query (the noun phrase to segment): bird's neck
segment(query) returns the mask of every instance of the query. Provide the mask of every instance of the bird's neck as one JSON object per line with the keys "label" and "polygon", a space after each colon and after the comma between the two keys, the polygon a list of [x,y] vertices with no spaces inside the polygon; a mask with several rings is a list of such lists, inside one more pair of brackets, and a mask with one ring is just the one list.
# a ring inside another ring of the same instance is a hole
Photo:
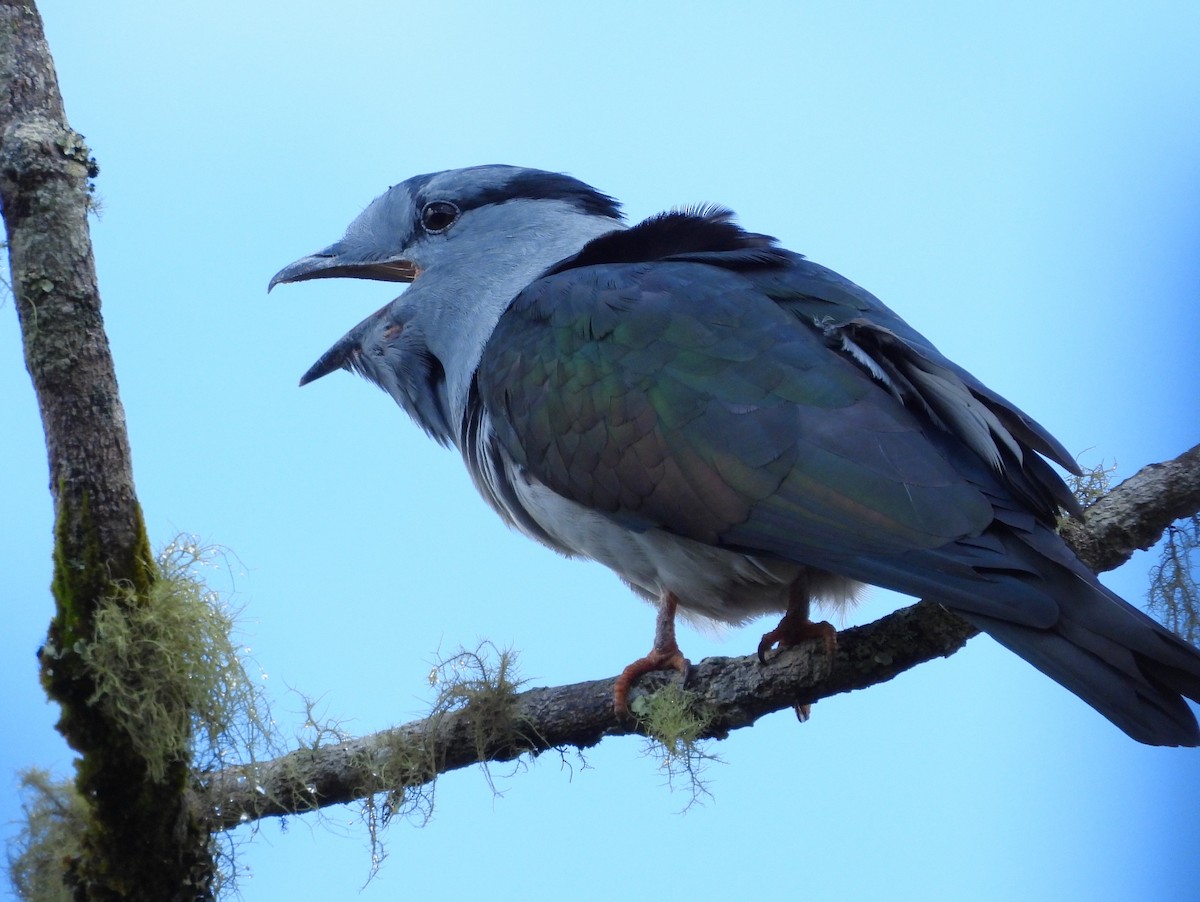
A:
{"label": "bird's neck", "polygon": [[[471,266],[456,266],[438,274],[437,283],[440,303],[430,305],[431,321],[427,334],[430,349],[442,363],[446,376],[447,401],[452,423],[456,426],[462,422],[470,386],[484,349],[501,316],[519,293],[554,263],[577,252],[585,244],[598,236],[625,227],[621,223],[607,218],[583,215],[565,207],[516,232],[497,233],[494,240],[482,242],[474,249],[475,261]],[[432,284],[435,273],[431,271],[422,276]]]}

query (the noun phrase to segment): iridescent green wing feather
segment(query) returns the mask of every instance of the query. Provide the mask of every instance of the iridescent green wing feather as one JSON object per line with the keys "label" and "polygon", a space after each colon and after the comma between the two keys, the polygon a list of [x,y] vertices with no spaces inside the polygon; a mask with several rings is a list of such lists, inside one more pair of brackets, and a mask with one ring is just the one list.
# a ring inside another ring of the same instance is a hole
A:
{"label": "iridescent green wing feather", "polygon": [[658,527],[689,538],[820,565],[842,558],[935,548],[982,531],[992,520],[992,506],[979,488],[963,478],[912,415],[854,362],[831,350],[820,330],[805,325],[740,273],[693,261],[577,267],[536,282],[518,297],[493,333],[477,376],[480,394],[507,453],[554,491],[635,528]]}

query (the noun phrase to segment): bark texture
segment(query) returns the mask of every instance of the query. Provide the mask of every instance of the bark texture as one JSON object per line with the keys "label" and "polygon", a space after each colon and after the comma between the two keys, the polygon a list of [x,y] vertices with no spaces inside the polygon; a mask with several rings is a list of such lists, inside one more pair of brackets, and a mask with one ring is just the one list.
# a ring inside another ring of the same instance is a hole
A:
{"label": "bark texture", "polygon": [[1127,561],[1136,550],[1145,550],[1156,543],[1171,523],[1190,516],[1200,509],[1200,444],[1169,461],[1147,466],[1087,509],[1084,523],[1069,521],[1063,525],[1062,532],[1084,563],[1098,572],[1114,569]]}
{"label": "bark texture", "polygon": [[[507,713],[508,729],[498,728],[493,715],[468,706],[364,737],[313,749],[299,749],[275,760],[205,775],[197,804],[214,813],[214,829],[226,829],[263,817],[296,813],[358,800],[375,793],[415,789],[445,772],[485,761],[501,762],[554,749],[592,747],[607,736],[648,735],[645,725],[615,717],[612,704],[614,678],[564,686],[532,689],[514,695]],[[831,661],[811,643],[779,653],[764,668],[754,656],[709,658],[692,667],[687,686],[707,723],[700,738],[719,738],[770,713],[883,682],[925,661],[953,654],[978,632],[965,621],[936,604],[922,601],[870,624],[839,632],[837,652]],[[1200,511],[1200,449],[1200,445],[1171,461],[1146,467],[1090,507],[1083,523],[1071,523],[1065,538],[1089,565],[1102,572],[1123,563],[1136,549],[1150,546],[1174,520]],[[637,697],[651,693],[678,677],[655,673],[640,679],[630,696],[636,710]]]}
{"label": "bark texture", "polygon": [[53,590],[57,609],[40,656],[43,685],[62,710],[58,728],[79,756],[76,781],[91,813],[83,858],[70,864],[69,877],[78,899],[190,899],[206,897],[212,870],[206,825],[184,801],[190,775],[186,759],[174,762],[163,782],[148,780],[144,760],[132,750],[126,730],[94,703],[95,683],[76,650],[92,641],[95,606],[119,583],[133,589],[130,598],[143,600],[155,573],[133,482],[130,449],[112,360],[103,324],[88,225],[90,182],[99,172],[82,137],[68,126],[40,17],[33,3],[0,0],[0,201],[6,228],[14,298],[23,334],[25,361],[38,398],[48,453],[49,486],[56,511]]}

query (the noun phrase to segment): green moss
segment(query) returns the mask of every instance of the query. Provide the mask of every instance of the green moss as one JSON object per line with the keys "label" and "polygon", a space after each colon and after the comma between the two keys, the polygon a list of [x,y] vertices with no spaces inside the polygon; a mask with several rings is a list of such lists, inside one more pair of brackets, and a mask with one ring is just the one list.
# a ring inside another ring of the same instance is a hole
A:
{"label": "green moss", "polygon": [[1067,474],[1066,479],[1067,484],[1082,507],[1086,508],[1108,494],[1111,488],[1111,478],[1117,469],[1116,465],[1107,468],[1102,461],[1093,467],[1084,469],[1080,474]]}
{"label": "green moss", "polygon": [[676,779],[683,779],[691,795],[688,807],[710,794],[702,776],[706,764],[717,759],[707,751],[702,740],[712,727],[712,715],[701,702],[697,694],[686,690],[674,683],[669,683],[649,695],[638,695],[631,704],[631,710],[649,739],[648,752],[657,757],[670,785],[674,787]]}
{"label": "green moss", "polygon": [[[55,655],[74,648],[77,643],[91,639],[90,618],[86,603],[105,594],[111,576],[101,560],[99,534],[90,512],[89,498],[85,494],[77,517],[65,501],[60,502],[55,525],[54,568],[51,588],[57,603],[56,617],[52,623],[50,637],[53,647],[44,650],[44,654]],[[59,498],[65,497],[65,492],[60,487]]]}
{"label": "green moss", "polygon": [[20,775],[22,817],[17,835],[11,840],[8,849],[8,864],[10,880],[17,897],[25,902],[71,902],[73,894],[64,878],[72,863],[81,856],[89,813],[83,799],[70,781],[54,781],[46,771],[31,768]]}
{"label": "green moss", "polygon": [[653,693],[636,698],[632,707],[633,712],[650,737],[659,742],[669,755],[682,754],[695,747],[712,719],[699,703],[699,698],[696,694],[669,683]]}
{"label": "green moss", "polygon": [[464,710],[469,719],[479,760],[484,763],[493,750],[521,742],[521,724],[517,715],[517,695],[523,683],[515,677],[516,654],[508,649],[500,650],[490,643],[484,643],[474,651],[462,650],[435,665],[430,674],[430,684],[438,690],[431,716],[438,717],[453,711]]}
{"label": "green moss", "polygon": [[438,744],[440,722],[451,713],[459,713],[467,719],[483,774],[493,792],[497,792],[487,760],[501,749],[514,758],[532,746],[525,737],[530,726],[519,714],[517,696],[524,682],[516,676],[516,654],[508,649],[499,649],[488,641],[471,651],[464,649],[437,661],[430,670],[429,681],[436,694],[429,717],[434,724],[415,739],[396,733],[381,758],[389,762],[387,769],[376,776],[393,788],[382,794],[368,796],[363,809],[371,844],[371,877],[387,857],[381,832],[397,815],[422,825],[433,815],[436,776],[441,770],[441,752]]}
{"label": "green moss", "polygon": [[[469,729],[486,779],[495,792],[495,787],[486,760],[502,749],[514,757],[533,746],[525,737],[530,725],[520,716],[517,697],[523,682],[516,676],[516,654],[485,642],[472,651],[463,649],[434,663],[428,680],[435,693],[425,728],[414,731],[396,730],[389,734],[382,745],[358,744],[341,751],[350,758],[343,764],[348,770],[370,775],[354,794],[364,797],[362,815],[368,832],[371,856],[368,883],[387,857],[383,836],[385,829],[397,816],[422,827],[433,815],[437,777],[443,769],[446,719],[454,713],[453,730]],[[305,710],[299,746],[314,750],[345,742],[351,738],[337,721],[323,716],[312,699],[303,699]],[[303,756],[289,756],[290,772],[273,783],[309,787],[308,760]],[[306,788],[293,798],[272,800],[296,812],[319,808],[319,800]],[[375,791],[380,785],[389,787],[381,792]]]}
{"label": "green moss", "polygon": [[[57,604],[56,616],[51,624],[47,645],[43,650],[43,663],[76,650],[80,642],[91,642],[93,635],[93,619],[97,601],[109,595],[115,582],[130,587],[143,598],[157,577],[157,569],[140,513],[137,518],[135,539],[125,560],[112,560],[105,557],[98,529],[91,514],[89,498],[85,493],[77,511],[73,511],[66,500],[60,501],[55,524],[54,569],[51,588]],[[48,691],[56,688],[53,668],[43,668]],[[68,495],[60,486],[59,499],[65,499]]]}
{"label": "green moss", "polygon": [[79,648],[80,659],[92,676],[93,690],[88,702],[126,730],[131,747],[144,760],[151,782],[164,781],[171,761],[190,760],[194,751],[219,764],[244,749],[250,749],[270,733],[258,688],[246,671],[239,646],[233,642],[234,615],[203,580],[201,570],[211,564],[212,549],[205,549],[187,538],[174,540],[158,557],[159,576],[143,596],[126,584],[117,585],[98,605],[93,616],[93,641]]}
{"label": "green moss", "polygon": [[76,762],[76,787],[89,802],[87,830],[71,874],[79,881],[80,898],[204,898],[211,895],[214,874],[209,827],[188,807],[194,766],[253,760],[270,723],[257,685],[249,678],[231,634],[234,616],[206,586],[202,573],[212,552],[189,540],[176,540],[154,560],[141,524],[127,561],[101,561],[99,538],[85,500],[76,513],[60,508],[56,531],[54,593],[59,606],[41,655],[43,683],[62,707],[59,729],[82,757]]}

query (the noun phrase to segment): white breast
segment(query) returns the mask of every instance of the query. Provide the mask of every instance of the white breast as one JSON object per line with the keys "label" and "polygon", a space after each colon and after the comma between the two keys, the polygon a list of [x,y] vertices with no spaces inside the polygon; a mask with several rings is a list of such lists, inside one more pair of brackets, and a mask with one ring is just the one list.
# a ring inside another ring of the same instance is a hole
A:
{"label": "white breast", "polygon": [[790,586],[802,576],[806,576],[815,601],[828,608],[839,609],[853,603],[863,584],[816,569],[776,559],[758,557],[721,549],[654,528],[639,532],[624,528],[607,517],[559,495],[524,472],[510,466],[508,475],[518,498],[530,516],[572,554],[605,564],[644,597],[657,601],[669,592],[677,597],[682,612],[692,617],[738,625],[762,614],[787,610]]}
{"label": "white breast", "polygon": [[787,610],[792,585],[804,578],[813,601],[835,612],[853,604],[863,584],[818,568],[770,557],[749,555],[719,548],[655,528],[635,532],[608,517],[557,494],[517,464],[506,454],[493,432],[488,414],[480,405],[465,419],[460,441],[465,463],[481,495],[512,527],[566,555],[594,560],[612,569],[639,594],[655,602],[673,593],[683,614],[693,620],[740,624],[765,613],[781,613]]}

